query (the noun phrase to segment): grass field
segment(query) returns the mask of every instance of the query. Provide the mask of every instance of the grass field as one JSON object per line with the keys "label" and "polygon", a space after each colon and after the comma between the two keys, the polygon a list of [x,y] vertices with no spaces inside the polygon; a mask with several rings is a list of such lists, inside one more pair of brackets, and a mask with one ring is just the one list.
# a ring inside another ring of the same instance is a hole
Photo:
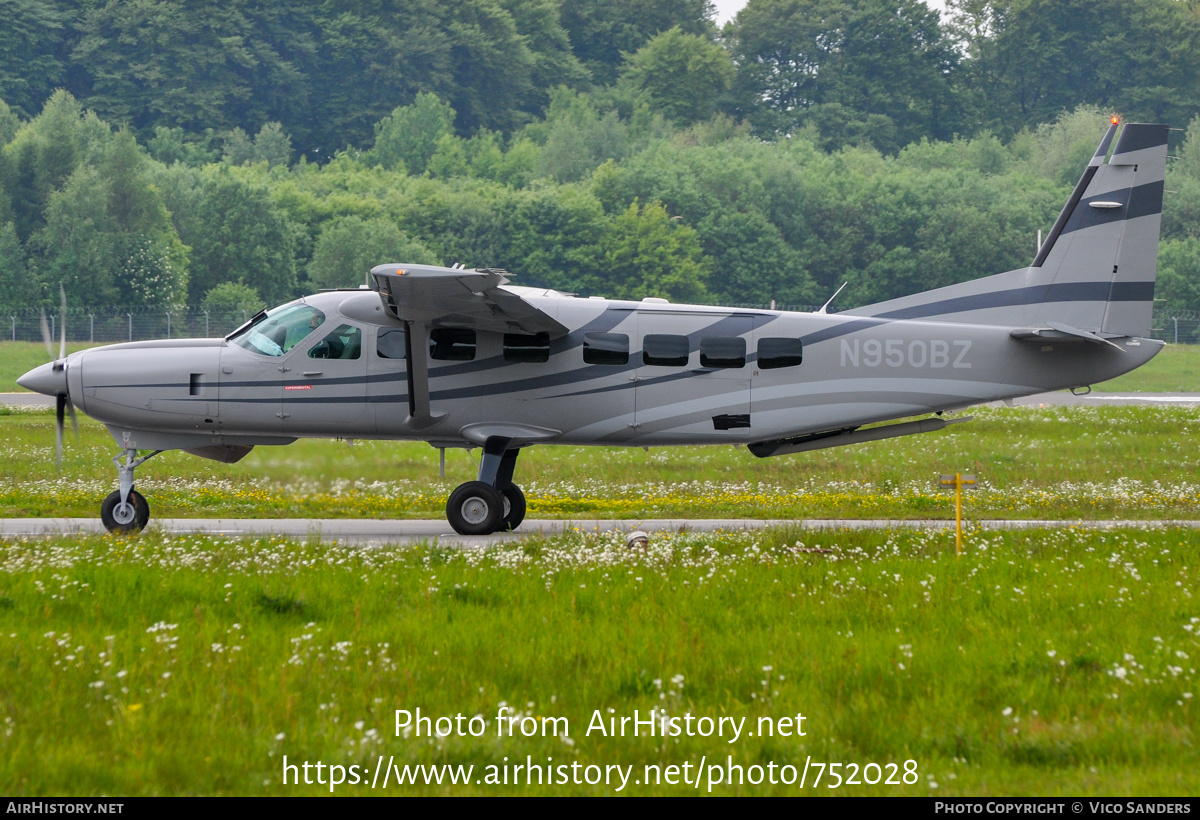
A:
{"label": "grass field", "polygon": [[[1192,532],[1067,530],[973,534],[959,560],[946,533],[768,531],[752,535],[658,535],[646,550],[627,551],[618,537],[575,534],[473,551],[347,549],[333,544],[164,537],[67,539],[4,543],[0,555],[0,791],[10,794],[328,794],[329,785],[282,785],[283,761],[363,766],[368,784],[381,754],[398,765],[474,765],[468,785],[340,786],[337,793],[614,793],[616,785],[521,786],[477,784],[494,767],[523,763],[633,766],[624,794],[695,793],[695,786],[637,785],[649,765],[713,764],[775,766],[777,778],[795,777],[806,761],[840,763],[843,779],[881,776],[891,763],[899,785],[851,785],[809,769],[805,794],[900,794],[1195,795],[1200,788],[1196,704],[1200,606],[1193,597],[1200,552]],[[589,723],[653,709],[674,718],[746,718],[741,737],[604,737]],[[483,737],[397,735],[395,709],[429,716],[482,715]],[[766,784],[713,785],[713,794],[797,793],[799,785]],[[496,713],[509,706],[535,736],[496,737]],[[805,736],[760,737],[763,717],[792,736],[802,713]],[[541,718],[561,718],[569,737],[543,736]],[[700,793],[716,773],[704,767]]]}
{"label": "grass field", "polygon": [[[784,528],[749,534],[661,534],[644,550],[627,551],[618,535],[568,534],[458,552],[425,547],[364,549],[330,543],[163,535],[0,541],[0,793],[31,795],[328,794],[329,765],[362,782],[337,786],[336,794],[589,794],[634,793],[957,795],[1193,795],[1200,791],[1195,713],[1200,607],[1194,599],[1200,542],[1194,529],[972,532],[960,559],[948,533],[923,531],[813,532]],[[534,447],[521,456],[517,474],[537,517],[951,517],[950,498],[931,489],[938,472],[975,471],[985,483],[967,499],[967,518],[1200,518],[1198,410],[1174,407],[976,409],[976,421],[933,434],[763,461],[734,446],[659,450]],[[437,452],[425,444],[308,442],[258,450],[235,466],[168,452],[139,468],[138,483],[156,516],[441,517],[450,488],[475,476],[475,456],[451,450],[445,480],[437,479]],[[61,475],[53,469],[54,413],[42,410],[0,413],[0,516],[96,516],[100,500],[115,487],[114,444],[102,426],[83,418],[80,441],[68,441]],[[688,718],[728,719],[721,737],[604,736],[593,721],[650,713],[686,728]],[[484,736],[396,734],[396,711],[479,717]],[[291,765],[323,763],[326,784],[282,784],[284,755]],[[423,782],[442,764],[473,767],[464,784]],[[549,766],[565,785],[525,785],[525,762]],[[500,709],[517,718],[512,737],[495,736]],[[381,761],[392,776],[387,790],[368,786]],[[668,785],[669,765],[695,785]],[[736,784],[714,762],[743,767]],[[421,781],[397,787],[396,774]]]}
{"label": "grass field", "polygon": [[[752,518],[947,518],[953,515],[949,496],[934,489],[939,473],[961,471],[979,474],[982,488],[967,496],[970,518],[1200,518],[1200,452],[1190,444],[1200,435],[1200,415],[1194,407],[983,408],[972,411],[977,419],[938,433],[770,459],[757,459],[740,447],[632,448],[532,447],[521,456],[515,476],[529,498],[530,517],[575,518],[747,517]],[[156,517],[298,517],[440,518],[452,487],[475,476],[478,452],[448,451],[446,480],[438,479],[437,451],[422,443],[307,441],[283,447],[259,447],[237,465],[222,465],[178,452],[163,453],[138,469],[138,484]],[[54,417],[51,411],[0,414],[0,516],[96,516],[101,499],[116,487],[113,440],[99,424],[82,419],[80,441],[68,440],[61,475],[53,466]]]}

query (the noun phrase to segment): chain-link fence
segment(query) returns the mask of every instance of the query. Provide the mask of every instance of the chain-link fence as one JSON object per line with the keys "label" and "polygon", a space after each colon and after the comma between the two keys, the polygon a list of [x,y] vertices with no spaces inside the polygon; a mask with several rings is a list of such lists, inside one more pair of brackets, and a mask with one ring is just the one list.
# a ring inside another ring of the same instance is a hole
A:
{"label": "chain-link fence", "polygon": [[[108,343],[154,339],[219,337],[226,335],[249,319],[252,311],[216,312],[184,308],[169,311],[143,307],[131,308],[103,307],[99,308],[69,308],[65,318],[67,326],[67,340],[73,343]],[[1200,311],[1175,311],[1154,315],[1152,337],[1176,344],[1200,344]],[[0,313],[0,338],[15,341],[42,341],[42,313],[37,309],[18,309]],[[62,317],[55,311],[46,311],[45,320],[52,337],[56,342],[60,338]],[[771,307],[783,310],[813,311],[817,307],[809,305],[738,305],[737,307],[761,309]]]}
{"label": "chain-link fence", "polygon": [[[170,338],[198,338],[224,336],[251,318],[252,311],[214,312],[187,308],[168,310],[139,307],[102,307],[98,308],[69,308],[65,317],[67,341],[75,343],[107,343]],[[0,337],[12,341],[42,341],[42,311],[35,309],[20,309],[0,313]],[[56,311],[45,311],[45,321],[52,338],[57,342],[62,331],[60,324],[65,319]]]}

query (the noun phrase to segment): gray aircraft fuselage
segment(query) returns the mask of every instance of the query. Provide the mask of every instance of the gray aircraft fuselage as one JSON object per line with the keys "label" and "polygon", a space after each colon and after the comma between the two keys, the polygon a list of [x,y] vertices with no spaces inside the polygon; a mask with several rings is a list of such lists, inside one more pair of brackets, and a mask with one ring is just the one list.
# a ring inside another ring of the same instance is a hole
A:
{"label": "gray aircraft fuselage", "polygon": [[[547,291],[508,287],[570,329],[568,336],[547,341],[546,362],[506,360],[504,334],[477,330],[470,360],[429,361],[430,402],[446,415],[429,430],[407,429],[406,359],[379,356],[377,341],[382,331],[403,331],[403,323],[386,315],[375,291],[330,291],[301,300],[326,314],[322,324],[283,356],[270,356],[218,339],[139,342],[95,348],[68,356],[68,385],[75,405],[110,428],[117,440],[145,450],[229,443],[270,444],[305,437],[435,440],[445,445],[482,443],[490,423],[509,419],[541,432],[531,439],[555,443],[646,446],[753,442],[849,427],[1105,381],[1143,364],[1162,348],[1157,340],[1122,339],[1122,348],[1064,343],[1031,344],[1011,338],[1013,328],[920,321],[574,298]],[[344,324],[360,329],[363,341],[358,359],[328,359],[311,355],[327,329]],[[625,362],[589,364],[583,358],[587,334],[627,337]],[[648,365],[643,355],[647,335],[687,337],[686,359]],[[759,342],[764,339],[799,339],[803,359],[764,369],[759,366]],[[742,340],[744,356],[701,361],[703,341]]]}
{"label": "gray aircraft fuselage", "polygon": [[[439,447],[481,446],[478,479],[457,487],[447,500],[447,518],[459,533],[481,534],[519,526],[527,507],[513,472],[521,448],[546,443],[640,446],[737,443],[764,457],[935,431],[953,422],[941,414],[976,404],[1103,382],[1142,365],[1162,348],[1150,335],[1168,142],[1166,125],[1119,123],[1114,120],[1030,266],[832,315],[669,304],[663,300],[617,301],[511,286],[504,270],[383,263],[370,271],[376,289],[323,292],[261,314],[226,338],[117,344],[61,357],[21,377],[19,384],[57,398],[59,448],[65,411],[78,407],[106,425],[119,444],[118,489],[102,503],[101,518],[112,531],[138,530],[149,521],[148,503],[134,488],[134,469],[161,450],[178,449],[232,463],[258,444],[286,444],[302,436],[422,440]],[[938,415],[876,428],[867,425],[931,413]]]}

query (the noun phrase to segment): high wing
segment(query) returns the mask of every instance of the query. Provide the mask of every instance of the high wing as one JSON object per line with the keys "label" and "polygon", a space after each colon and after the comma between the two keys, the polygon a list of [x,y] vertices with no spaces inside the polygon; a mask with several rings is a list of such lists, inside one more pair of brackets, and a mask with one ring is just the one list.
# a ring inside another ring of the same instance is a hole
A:
{"label": "high wing", "polygon": [[543,311],[533,306],[519,295],[501,287],[509,282],[505,271],[487,268],[470,270],[421,265],[387,264],[374,267],[370,272],[377,284],[386,309],[397,318],[406,322],[420,322],[432,327],[468,327],[486,331],[527,334],[546,332],[552,339],[567,335],[567,328]]}
{"label": "high wing", "polygon": [[427,356],[413,354],[413,350],[422,351],[428,347],[431,328],[462,327],[488,331],[532,335],[545,332],[552,339],[568,335],[568,328],[515,293],[502,287],[509,281],[503,270],[485,268],[472,270],[423,265],[387,264],[371,269],[386,310],[406,324],[409,415],[404,424],[415,431],[425,429],[437,423],[446,414],[430,408]]}

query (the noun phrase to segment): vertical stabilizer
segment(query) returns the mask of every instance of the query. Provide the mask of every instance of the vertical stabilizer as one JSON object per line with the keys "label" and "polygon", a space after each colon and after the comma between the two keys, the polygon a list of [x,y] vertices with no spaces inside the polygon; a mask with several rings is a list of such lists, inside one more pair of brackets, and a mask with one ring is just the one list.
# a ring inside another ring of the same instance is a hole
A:
{"label": "vertical stabilizer", "polygon": [[1119,126],[1113,122],[1030,267],[853,310],[846,313],[898,319],[925,319],[1042,328],[1053,322],[1096,333],[1117,336],[1149,336],[1164,186],[1168,126],[1155,124],[1126,124],[1121,129],[1110,159],[1104,161]]}
{"label": "vertical stabilizer", "polygon": [[1084,329],[1118,335],[1149,336],[1162,206],[1168,129],[1166,125],[1128,124],[1123,128],[1109,162],[1103,162],[1107,144],[1101,145],[1030,269],[1033,277],[1042,279],[1045,292],[1032,300],[1029,322],[1037,325],[1053,319]]}

